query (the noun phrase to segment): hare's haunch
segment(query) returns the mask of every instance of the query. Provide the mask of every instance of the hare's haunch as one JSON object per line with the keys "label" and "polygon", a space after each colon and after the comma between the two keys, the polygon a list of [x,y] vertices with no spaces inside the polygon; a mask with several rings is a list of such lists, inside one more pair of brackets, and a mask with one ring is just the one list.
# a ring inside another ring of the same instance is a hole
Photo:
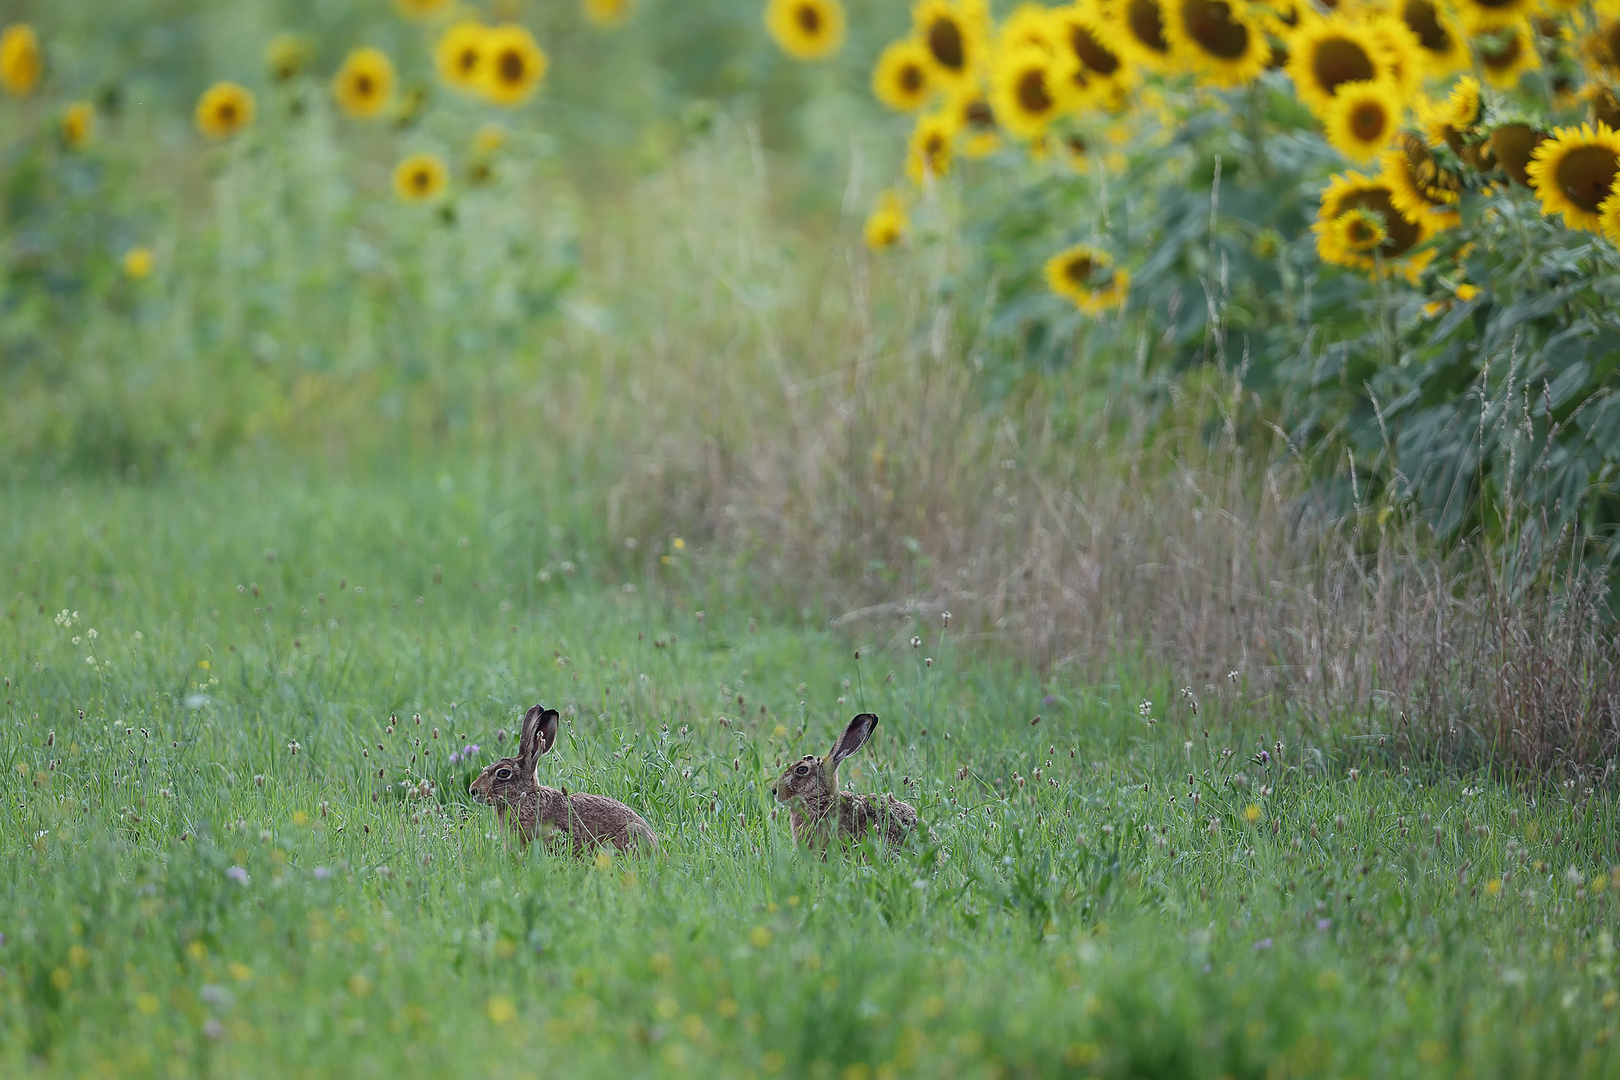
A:
{"label": "hare's haunch", "polygon": [[536,705],[527,711],[522,724],[518,756],[501,759],[486,767],[469,787],[476,800],[494,806],[503,825],[516,829],[525,844],[538,837],[554,850],[583,854],[608,843],[621,850],[656,854],[659,842],[647,822],[631,808],[613,799],[596,794],[574,793],[539,785],[536,774],[538,761],[555,743],[559,721],[559,712]]}
{"label": "hare's haunch", "polygon": [[839,791],[837,770],[840,763],[860,749],[874,732],[879,719],[873,714],[865,713],[855,716],[825,758],[808,755],[787,768],[771,788],[778,801],[789,805],[790,823],[795,840],[823,848],[833,839],[854,840],[871,834],[892,845],[902,844],[919,829],[919,816],[913,807],[887,793],[868,795]]}

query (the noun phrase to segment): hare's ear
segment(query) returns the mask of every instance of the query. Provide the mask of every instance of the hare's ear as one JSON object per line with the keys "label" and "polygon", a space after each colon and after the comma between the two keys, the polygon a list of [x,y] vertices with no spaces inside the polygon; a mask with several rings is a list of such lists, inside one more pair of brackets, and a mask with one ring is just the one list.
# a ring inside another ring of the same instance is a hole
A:
{"label": "hare's ear", "polygon": [[529,709],[524,716],[520,732],[519,759],[526,772],[532,772],[538,762],[538,758],[549,750],[555,740],[559,715],[556,710],[547,709],[537,704]]}
{"label": "hare's ear", "polygon": [[830,764],[835,768],[845,759],[857,752],[870,738],[878,723],[878,716],[870,713],[863,713],[854,717],[834,745],[829,755]]}
{"label": "hare's ear", "polygon": [[538,727],[539,743],[537,756],[548,753],[554,744],[558,733],[560,718],[559,712],[554,709],[545,709],[540,717]]}

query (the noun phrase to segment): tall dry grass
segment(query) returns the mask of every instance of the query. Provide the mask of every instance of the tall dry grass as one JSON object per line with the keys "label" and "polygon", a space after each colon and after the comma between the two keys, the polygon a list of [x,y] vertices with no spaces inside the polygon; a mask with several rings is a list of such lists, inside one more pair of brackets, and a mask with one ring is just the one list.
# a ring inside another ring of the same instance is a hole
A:
{"label": "tall dry grass", "polygon": [[1180,684],[1215,684],[1233,672],[1250,688],[1253,717],[1290,715],[1314,732],[1401,757],[1581,778],[1611,776],[1620,741],[1620,683],[1603,582],[1566,567],[1574,536],[1529,562],[1469,545],[1443,553],[1424,537],[1423,523],[1334,508],[1315,499],[1301,455],[1267,430],[1233,373],[1213,369],[1162,386],[1157,407],[1131,357],[1028,382],[1008,401],[987,402],[972,371],[979,330],[972,305],[943,299],[958,256],[948,228],[904,256],[870,256],[853,244],[851,226],[819,238],[782,227],[770,211],[770,172],[756,151],[722,141],[637,192],[634,212],[593,257],[592,287],[621,315],[614,334],[573,341],[607,391],[594,403],[619,457],[618,481],[607,496],[614,535],[628,540],[680,533],[766,594],[861,636],[906,640],[917,622],[951,613],[956,630],[1040,666],[1104,679],[1122,655],[1147,651]]}

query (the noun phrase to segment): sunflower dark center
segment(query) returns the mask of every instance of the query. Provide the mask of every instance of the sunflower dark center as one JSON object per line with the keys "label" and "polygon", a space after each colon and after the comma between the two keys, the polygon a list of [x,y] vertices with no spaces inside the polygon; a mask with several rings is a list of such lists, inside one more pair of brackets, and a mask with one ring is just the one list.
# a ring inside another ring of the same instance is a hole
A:
{"label": "sunflower dark center", "polygon": [[1492,43],[1480,42],[1480,56],[1485,67],[1493,69],[1506,69],[1511,67],[1518,59],[1523,49],[1523,43],[1517,30],[1509,32]]}
{"label": "sunflower dark center", "polygon": [[1071,27],[1071,48],[1080,61],[1083,71],[1090,71],[1105,76],[1111,75],[1118,70],[1120,63],[1118,56],[1101,44],[1089,30],[1082,26],[1076,25]]}
{"label": "sunflower dark center", "polygon": [[1248,48],[1249,32],[1247,27],[1233,19],[1230,6],[1225,0],[1183,0],[1182,12],[1188,34],[1207,53],[1218,58],[1231,60],[1241,57]]}
{"label": "sunflower dark center", "polygon": [[1375,139],[1387,129],[1388,115],[1383,105],[1377,102],[1365,102],[1353,109],[1349,118],[1349,126],[1356,137],[1361,140],[1368,141]]}
{"label": "sunflower dark center", "polygon": [[1405,24],[1417,37],[1421,47],[1429,52],[1444,53],[1450,49],[1452,40],[1451,35],[1440,22],[1438,10],[1430,0],[1406,0],[1401,16]]}
{"label": "sunflower dark center", "polygon": [[1343,83],[1353,81],[1367,81],[1374,78],[1376,70],[1372,60],[1359,43],[1342,38],[1330,38],[1320,43],[1313,58],[1312,73],[1319,87],[1330,95]]}
{"label": "sunflower dark center", "polygon": [[995,120],[993,111],[986,101],[976,99],[967,106],[964,113],[967,123],[970,127],[987,130],[995,129]]}
{"label": "sunflower dark center", "polygon": [[1556,170],[1557,183],[1566,196],[1582,210],[1594,212],[1611,193],[1616,173],[1620,168],[1620,160],[1612,150],[1605,146],[1581,146],[1564,155]]}
{"label": "sunflower dark center", "polygon": [[966,65],[964,38],[960,27],[952,18],[937,18],[929,26],[926,41],[931,54],[940,65],[953,72],[962,71]]}
{"label": "sunflower dark center", "polygon": [[1163,35],[1163,19],[1158,0],[1131,0],[1126,12],[1127,22],[1132,36],[1142,45],[1158,53],[1168,53],[1169,45]]}
{"label": "sunflower dark center", "polygon": [[1522,3],[1522,0],[1467,0],[1474,6],[1489,10],[1493,10],[1511,7]]}
{"label": "sunflower dark center", "polygon": [[416,188],[421,191],[425,191],[431,186],[431,176],[427,170],[422,169],[415,172],[413,179],[413,183]]}
{"label": "sunflower dark center", "polygon": [[820,31],[822,24],[822,16],[820,12],[813,4],[801,4],[796,11],[796,19],[800,27],[805,33],[813,35]]}
{"label": "sunflower dark center", "polygon": [[922,69],[914,64],[907,64],[900,69],[898,81],[903,90],[909,94],[917,93],[924,89],[926,82],[926,77]]}
{"label": "sunflower dark center", "polygon": [[1522,186],[1530,187],[1530,180],[1527,170],[1535,148],[1540,140],[1538,133],[1529,124],[1500,124],[1491,133],[1491,149],[1498,163],[1512,180]]}
{"label": "sunflower dark center", "polygon": [[1082,255],[1069,260],[1064,268],[1065,275],[1073,284],[1089,287],[1093,272],[1097,269],[1091,257]]}
{"label": "sunflower dark center", "polygon": [[1379,249],[1385,257],[1393,258],[1403,254],[1417,244],[1420,237],[1418,227],[1409,221],[1395,209],[1386,189],[1376,188],[1355,193],[1346,203],[1342,210],[1363,210],[1385,222],[1386,238]]}
{"label": "sunflower dark center", "polygon": [[1360,248],[1366,248],[1377,238],[1377,234],[1371,221],[1366,218],[1357,216],[1350,221],[1348,229],[1350,242]]}
{"label": "sunflower dark center", "polygon": [[1021,106],[1030,113],[1043,114],[1053,108],[1054,102],[1047,89],[1045,72],[1039,69],[1031,69],[1021,74],[1016,85],[1016,96]]}
{"label": "sunflower dark center", "polygon": [[477,66],[478,58],[478,52],[476,48],[468,47],[461,51],[457,59],[457,65],[463,74],[470,72]]}
{"label": "sunflower dark center", "polygon": [[226,124],[231,124],[235,122],[237,117],[237,108],[235,104],[231,102],[225,102],[218,106],[218,116],[219,120]]}
{"label": "sunflower dark center", "polygon": [[517,83],[523,80],[527,70],[527,66],[522,55],[515,50],[506,50],[499,56],[498,67],[499,73],[504,80],[510,83]]}
{"label": "sunflower dark center", "polygon": [[1613,66],[1620,62],[1620,19],[1616,19],[1605,26],[1599,35],[1607,49],[1609,64]]}

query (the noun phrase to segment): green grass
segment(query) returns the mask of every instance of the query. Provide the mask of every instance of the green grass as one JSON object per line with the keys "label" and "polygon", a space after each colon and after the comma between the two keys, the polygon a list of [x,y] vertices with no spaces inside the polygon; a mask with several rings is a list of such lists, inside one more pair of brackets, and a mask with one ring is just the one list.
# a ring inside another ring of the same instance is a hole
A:
{"label": "green grass", "polygon": [[[1566,788],[1511,790],[1486,778],[1416,775],[1367,748],[1305,744],[1281,703],[1249,697],[1245,672],[1187,677],[1123,659],[1110,686],[1042,679],[927,624],[873,627],[864,641],[835,635],[749,602],[763,591],[696,549],[648,539],[631,557],[609,549],[585,505],[504,468],[470,464],[346,478],[245,468],[142,488],[14,486],[0,494],[1,662],[9,679],[1,738],[0,1071],[9,1076],[351,1076],[355,1075],[1343,1077],[1616,1075],[1616,891],[1596,888],[1620,859],[1613,799]],[[473,742],[487,761],[536,699],[563,707],[567,724],[541,780],[624,798],[649,818],[665,844],[658,861],[579,862],[514,845],[465,791],[475,769],[447,752]],[[883,717],[846,784],[904,794],[939,834],[939,850],[818,857],[794,847],[764,788],[780,761],[825,746],[860,708]],[[1192,683],[1200,717],[1175,688]],[[425,777],[431,797],[401,794]]]}

